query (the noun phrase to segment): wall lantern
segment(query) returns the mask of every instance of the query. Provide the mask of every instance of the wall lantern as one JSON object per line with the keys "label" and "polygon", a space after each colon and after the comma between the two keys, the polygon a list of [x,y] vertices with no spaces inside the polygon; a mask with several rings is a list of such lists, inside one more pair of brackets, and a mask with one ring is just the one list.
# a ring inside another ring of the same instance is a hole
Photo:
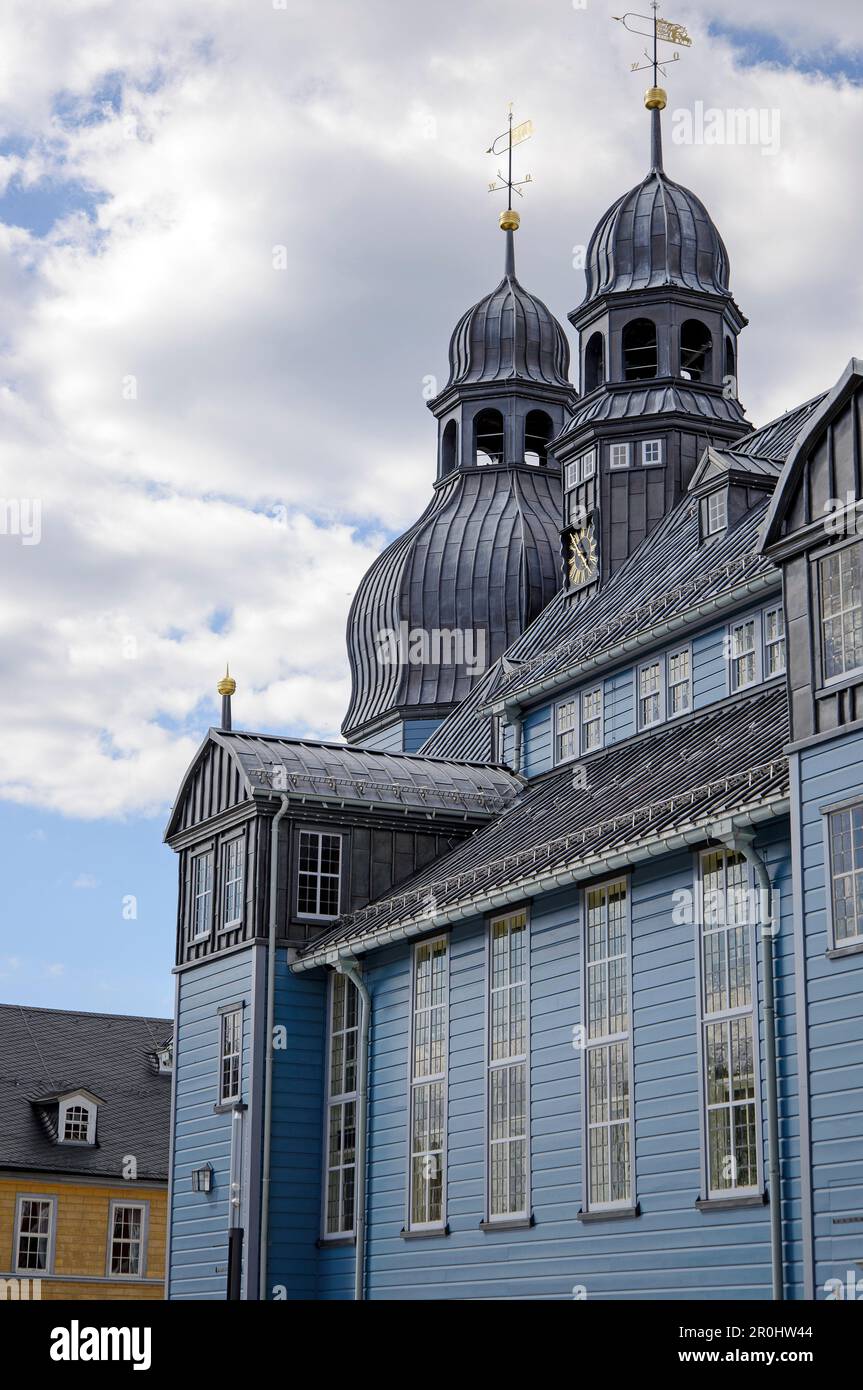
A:
{"label": "wall lantern", "polygon": [[192,1190],[195,1192],[202,1192],[209,1193],[212,1188],[212,1182],[213,1170],[211,1165],[208,1163],[200,1167],[192,1170]]}

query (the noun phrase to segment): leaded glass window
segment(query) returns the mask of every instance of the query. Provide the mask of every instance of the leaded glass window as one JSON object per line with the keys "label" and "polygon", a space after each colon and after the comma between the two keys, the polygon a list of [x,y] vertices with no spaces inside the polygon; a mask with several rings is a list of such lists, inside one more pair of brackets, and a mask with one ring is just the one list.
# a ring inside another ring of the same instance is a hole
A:
{"label": "leaded glass window", "polygon": [[359,995],[353,983],[340,973],[334,973],[331,979],[327,1124],[326,1183],[326,1210],[325,1233],[330,1236],[348,1234],[354,1231],[359,1019]]}
{"label": "leaded glass window", "polygon": [[444,1206],[446,1103],[448,955],[448,940],[442,938],[415,946],[413,960],[413,998],[411,1042],[410,1169],[409,1226],[413,1228],[444,1226]]}
{"label": "leaded glass window", "polygon": [[667,662],[667,706],[669,718],[681,715],[689,711],[692,703],[691,653],[688,646],[669,654]]}
{"label": "leaded glass window", "polygon": [[754,617],[732,626],[730,649],[732,669],[732,689],[737,690],[753,685],[758,679],[756,644],[756,621]]}
{"label": "leaded glass window", "polygon": [[585,894],[585,940],[584,951],[586,1140],[587,1208],[595,1209],[633,1203],[630,1108],[629,922],[627,888],[625,880],[588,890]]}
{"label": "leaded glass window", "polygon": [[646,664],[638,669],[639,727],[644,729],[660,722],[662,718],[662,663],[660,659]]}
{"label": "leaded glass window", "polygon": [[764,660],[764,671],[765,679],[784,673],[786,666],[784,610],[779,606],[765,611],[763,620]]}
{"label": "leaded glass window", "polygon": [[224,900],[223,907],[223,921],[226,926],[242,921],[243,907],[244,864],[244,840],[241,835],[225,843],[223,851],[224,878],[223,883]]}
{"label": "leaded glass window", "polygon": [[526,913],[522,911],[496,920],[490,926],[488,1125],[489,1219],[528,1215],[529,1204],[528,1183],[529,1158],[528,1147],[528,933]]}
{"label": "leaded glass window", "polygon": [[600,686],[585,692],[581,697],[581,752],[586,753],[601,748],[603,744],[603,720],[602,687]]}
{"label": "leaded glass window", "polygon": [[824,679],[829,680],[863,667],[863,542],[856,542],[821,559],[819,563],[822,639],[823,643]]}
{"label": "leaded glass window", "polygon": [[221,1014],[221,1032],[219,1078],[219,1101],[223,1104],[240,1099],[240,1087],[242,1036],[242,1009],[233,1009]]}
{"label": "leaded glass window", "polygon": [[837,946],[863,939],[863,802],[856,805],[830,812],[828,818],[832,912],[833,944]]}
{"label": "leaded glass window", "polygon": [[213,859],[213,853],[208,851],[197,855],[193,861],[193,917],[194,937],[199,938],[209,934],[212,920]]}
{"label": "leaded glass window", "polygon": [[557,703],[555,715],[555,762],[561,763],[577,755],[578,751],[578,698],[572,698]]}

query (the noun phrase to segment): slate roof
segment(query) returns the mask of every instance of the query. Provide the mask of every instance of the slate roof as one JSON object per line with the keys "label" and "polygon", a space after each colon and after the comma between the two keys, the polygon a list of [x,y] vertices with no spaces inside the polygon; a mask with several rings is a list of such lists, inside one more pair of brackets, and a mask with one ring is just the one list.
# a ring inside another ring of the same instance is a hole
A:
{"label": "slate roof", "polygon": [[579,878],[606,870],[610,858],[621,865],[647,847],[676,838],[702,843],[717,820],[735,816],[761,818],[787,810],[788,771],[783,749],[788,737],[787,695],[783,681],[613,746],[582,760],[588,786],[576,787],[571,763],[529,784],[507,811],[448,855],[422,871],[395,894],[345,918],[302,953],[299,969],[320,963],[337,947],[365,950],[386,942],[387,934],[410,925],[418,932],[485,908],[489,899],[516,901],[554,887],[555,877]]}
{"label": "slate roof", "polygon": [[779,464],[784,464],[799,434],[811,419],[828,393],[822,392],[770,422],[735,444],[734,453],[746,456],[758,456],[763,459],[770,459]]}
{"label": "slate roof", "polygon": [[491,664],[547,605],[561,585],[560,526],[562,511],[560,474],[554,467],[489,467],[457,471],[438,489],[423,516],[376,559],[359,584],[348,615],[347,642],[352,681],[351,701],[341,729],[349,741],[394,710],[455,705],[470,694],[478,676],[467,661],[381,662],[380,639],[383,631],[411,630],[484,634],[486,665]]}
{"label": "slate roof", "polygon": [[[171,1076],[157,1073],[150,1055],[173,1034],[173,1020],[0,1005],[0,1168],[96,1175],[121,1180],[123,1159],[130,1154],[137,1158],[139,1178],[167,1180],[168,1164]],[[95,1147],[56,1144],[51,1136],[56,1130],[56,1107],[49,1098],[82,1089],[100,1097]]]}
{"label": "slate roof", "polygon": [[705,421],[708,425],[731,424],[746,431],[749,427],[739,402],[733,397],[726,397],[720,392],[672,383],[647,382],[642,385],[628,382],[615,389],[613,384],[606,383],[602,391],[590,395],[584,402],[577,405],[560,438],[565,439],[588,424],[629,419],[640,419],[644,416],[681,415]]}

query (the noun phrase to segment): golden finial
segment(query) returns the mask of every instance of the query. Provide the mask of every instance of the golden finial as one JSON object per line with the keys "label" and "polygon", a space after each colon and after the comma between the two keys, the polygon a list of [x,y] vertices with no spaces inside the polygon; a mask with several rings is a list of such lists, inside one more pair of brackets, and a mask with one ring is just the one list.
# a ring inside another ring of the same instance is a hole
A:
{"label": "golden finial", "polygon": [[649,110],[664,110],[667,104],[667,93],[663,88],[656,86],[652,86],[646,90],[644,101],[645,107]]}
{"label": "golden finial", "polygon": [[513,231],[518,229],[520,225],[520,215],[516,210],[509,208],[501,212],[499,219],[500,228],[506,231]]}
{"label": "golden finial", "polygon": [[222,696],[232,696],[236,690],[236,681],[230,676],[229,667],[226,664],[226,671],[225,676],[218,682],[217,691]]}

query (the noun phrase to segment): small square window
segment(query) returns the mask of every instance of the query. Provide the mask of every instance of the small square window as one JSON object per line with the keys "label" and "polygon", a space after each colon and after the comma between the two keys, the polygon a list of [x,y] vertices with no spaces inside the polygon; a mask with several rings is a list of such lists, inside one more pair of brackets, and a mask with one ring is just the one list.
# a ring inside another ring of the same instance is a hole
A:
{"label": "small square window", "polygon": [[610,445],[609,452],[610,468],[621,468],[628,467],[630,462],[630,447],[629,443],[617,444]]}
{"label": "small square window", "polygon": [[662,440],[652,440],[642,442],[642,462],[644,466],[662,464]]}
{"label": "small square window", "polygon": [[596,468],[596,457],[595,450],[590,450],[580,457],[582,479],[585,480],[594,476]]}
{"label": "small square window", "polygon": [[568,489],[574,488],[580,481],[580,458],[567,463],[565,471],[565,487]]}

